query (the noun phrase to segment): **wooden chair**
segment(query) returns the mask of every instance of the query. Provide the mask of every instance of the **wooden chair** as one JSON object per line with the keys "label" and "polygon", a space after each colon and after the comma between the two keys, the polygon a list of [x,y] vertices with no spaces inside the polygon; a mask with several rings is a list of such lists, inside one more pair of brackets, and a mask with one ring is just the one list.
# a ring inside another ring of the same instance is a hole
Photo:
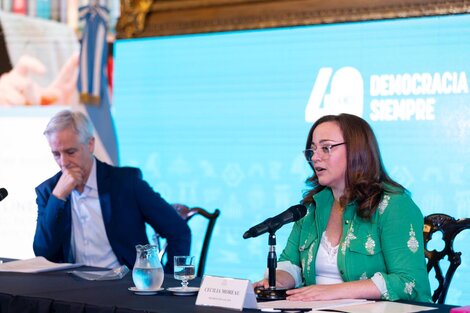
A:
{"label": "wooden chair", "polygon": [[[457,219],[445,214],[432,214],[424,218],[424,244],[425,256],[427,259],[427,269],[428,273],[434,268],[436,278],[438,282],[438,286],[434,291],[432,298],[433,302],[444,304],[450,284],[453,276],[461,262],[461,252],[455,252],[453,244],[456,236],[462,231],[466,229],[470,229],[470,218]],[[440,251],[428,249],[428,243],[432,238],[433,234],[439,231],[442,233],[442,238],[444,242],[444,248]],[[446,255],[450,264],[444,275],[441,267],[441,263]]]}
{"label": "wooden chair", "polygon": [[[193,207],[191,208],[183,204],[175,203],[172,205],[182,218],[187,222],[193,217],[198,215],[208,219],[208,221],[204,237],[201,251],[198,264],[197,273],[196,272],[197,277],[201,277],[204,275],[205,267],[206,262],[211,238],[216,221],[220,214],[220,210],[216,209],[213,213],[210,213],[204,209],[200,207]],[[159,247],[159,256],[161,261],[166,253],[167,243],[162,241],[162,238],[157,234],[155,234],[153,240],[155,244]]]}

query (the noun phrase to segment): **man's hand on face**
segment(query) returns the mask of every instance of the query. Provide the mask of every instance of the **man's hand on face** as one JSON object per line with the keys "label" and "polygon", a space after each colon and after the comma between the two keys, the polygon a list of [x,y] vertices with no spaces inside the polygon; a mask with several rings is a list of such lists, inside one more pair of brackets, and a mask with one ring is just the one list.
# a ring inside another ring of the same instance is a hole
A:
{"label": "man's hand on face", "polygon": [[60,199],[65,201],[68,196],[72,191],[74,189],[78,189],[80,192],[83,191],[83,186],[84,182],[83,171],[78,167],[71,167],[69,168],[64,168],[62,171],[62,175],[59,180],[53,191],[53,195]]}

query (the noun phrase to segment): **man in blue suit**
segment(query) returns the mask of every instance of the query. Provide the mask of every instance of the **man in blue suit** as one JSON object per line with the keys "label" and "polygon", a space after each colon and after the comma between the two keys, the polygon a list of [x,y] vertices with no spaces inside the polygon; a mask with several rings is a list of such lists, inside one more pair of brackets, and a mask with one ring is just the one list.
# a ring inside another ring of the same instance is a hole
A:
{"label": "man in blue suit", "polygon": [[98,160],[94,155],[95,140],[91,123],[83,113],[64,110],[56,114],[49,122],[44,133],[49,143],[53,156],[61,171],[41,184],[36,189],[38,209],[37,225],[33,246],[36,256],[43,256],[54,262],[74,262],[92,266],[111,268],[125,264],[132,269],[136,258],[136,245],[148,243],[145,227],[146,222],[168,241],[168,261],[165,267],[165,272],[169,273],[173,272],[173,255],[189,255],[191,238],[190,230],[187,224],[170,205],[143,180],[141,171],[136,168],[111,166]]}

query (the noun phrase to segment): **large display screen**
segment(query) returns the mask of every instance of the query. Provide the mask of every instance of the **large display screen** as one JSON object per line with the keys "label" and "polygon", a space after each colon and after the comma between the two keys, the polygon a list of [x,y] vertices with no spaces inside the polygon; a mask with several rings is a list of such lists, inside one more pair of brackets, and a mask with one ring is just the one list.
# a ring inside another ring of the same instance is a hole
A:
{"label": "large display screen", "polygon": [[[302,155],[308,131],[313,121],[324,114],[346,112],[361,116],[371,124],[378,138],[385,165],[391,176],[409,189],[424,215],[440,212],[457,217],[470,217],[470,184],[469,177],[470,137],[470,100],[468,83],[470,43],[470,15],[434,17],[191,35],[117,41],[116,48],[114,114],[119,140],[121,164],[137,166],[143,169],[145,177],[168,201],[203,207],[210,211],[219,208],[221,212],[211,243],[206,274],[246,278],[258,281],[264,274],[268,249],[268,238],[266,234],[254,239],[243,240],[242,235],[247,229],[299,202],[305,189],[305,179],[312,173]],[[469,258],[464,257],[447,298],[447,303],[462,304],[469,298]],[[277,232],[277,254],[281,253],[292,225],[287,225]],[[455,245],[469,257],[468,231],[458,236]],[[201,222],[192,228],[195,239],[193,254],[205,228]]]}

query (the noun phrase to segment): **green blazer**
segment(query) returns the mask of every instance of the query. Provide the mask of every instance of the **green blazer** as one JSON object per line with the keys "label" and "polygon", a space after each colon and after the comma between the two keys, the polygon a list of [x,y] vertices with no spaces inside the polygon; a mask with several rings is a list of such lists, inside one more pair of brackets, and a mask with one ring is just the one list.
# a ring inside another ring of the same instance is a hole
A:
{"label": "green blazer", "polygon": [[[353,202],[347,205],[343,218],[343,231],[339,246],[337,260],[339,272],[345,282],[371,278],[376,273],[381,274],[386,284],[386,291],[382,293],[382,299],[391,300],[411,300],[425,302],[431,302],[431,294],[424,254],[423,235],[424,220],[422,214],[417,206],[406,193],[386,193],[370,221],[366,221],[356,215],[356,204]],[[294,224],[286,246],[280,257],[279,261],[288,261],[301,268],[302,277],[305,285],[315,284],[315,261],[322,234],[326,229],[334,199],[330,188],[326,188],[314,196],[314,204],[310,205],[306,216]]]}

